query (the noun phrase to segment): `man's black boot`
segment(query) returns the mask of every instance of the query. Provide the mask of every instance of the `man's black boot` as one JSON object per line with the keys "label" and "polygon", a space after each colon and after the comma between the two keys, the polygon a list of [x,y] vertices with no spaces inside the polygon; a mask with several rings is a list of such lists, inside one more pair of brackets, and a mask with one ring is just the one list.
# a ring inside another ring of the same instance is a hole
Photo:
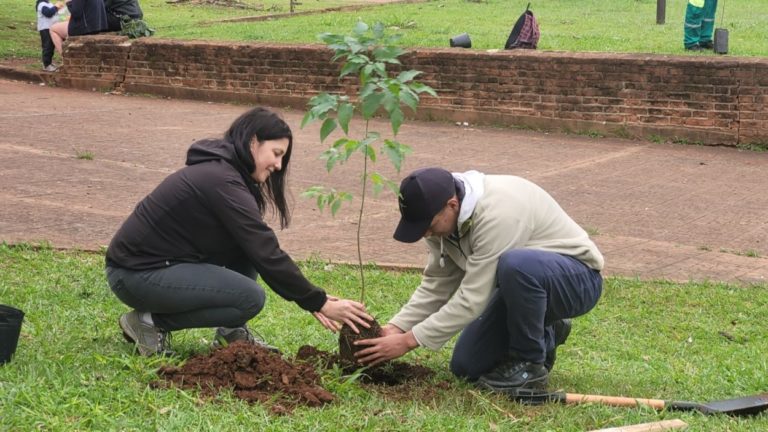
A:
{"label": "man's black boot", "polygon": [[571,319],[563,319],[557,321],[552,324],[554,329],[554,339],[555,347],[551,350],[547,352],[544,365],[548,371],[552,371],[556,358],[556,353],[557,347],[565,343],[571,331],[572,327]]}
{"label": "man's black boot", "polygon": [[548,378],[548,372],[544,365],[518,360],[510,360],[501,364],[491,371],[481,376],[478,380],[477,384],[481,387],[494,391],[503,392],[513,391],[520,388],[533,389],[546,389]]}

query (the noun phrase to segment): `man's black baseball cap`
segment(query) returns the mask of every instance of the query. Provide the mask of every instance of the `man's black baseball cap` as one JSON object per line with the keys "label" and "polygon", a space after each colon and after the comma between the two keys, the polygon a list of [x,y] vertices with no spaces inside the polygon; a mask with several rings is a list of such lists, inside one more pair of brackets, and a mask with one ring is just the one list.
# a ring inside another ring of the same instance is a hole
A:
{"label": "man's black baseball cap", "polygon": [[434,217],[445,207],[448,200],[456,194],[456,189],[453,177],[451,173],[441,168],[423,168],[415,171],[402,180],[400,187],[399,207],[401,218],[393,236],[395,240],[407,243],[412,243],[421,239],[429,228]]}

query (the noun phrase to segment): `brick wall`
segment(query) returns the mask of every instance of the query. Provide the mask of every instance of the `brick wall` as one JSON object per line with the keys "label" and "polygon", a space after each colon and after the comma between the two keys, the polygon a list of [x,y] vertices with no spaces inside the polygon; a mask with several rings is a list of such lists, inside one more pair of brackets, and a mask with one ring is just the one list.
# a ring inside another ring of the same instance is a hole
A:
{"label": "brick wall", "polygon": [[[456,49],[418,49],[402,57],[404,68],[424,71],[419,79],[437,90],[439,98],[424,97],[415,117],[434,120],[466,121],[471,123],[526,126],[544,129],[601,133],[649,138],[654,135],[710,144],[768,144],[768,59],[709,56],[681,56],[525,51],[488,52]],[[340,65],[330,63],[330,52],[321,45],[296,45],[179,41],[150,38],[131,40],[118,36],[100,35],[72,39],[66,48],[64,66],[57,78],[59,85],[90,89],[118,89],[130,92],[157,94],[179,98],[243,102],[304,108],[309,98],[322,91],[354,93],[351,80],[340,83],[337,78]]]}

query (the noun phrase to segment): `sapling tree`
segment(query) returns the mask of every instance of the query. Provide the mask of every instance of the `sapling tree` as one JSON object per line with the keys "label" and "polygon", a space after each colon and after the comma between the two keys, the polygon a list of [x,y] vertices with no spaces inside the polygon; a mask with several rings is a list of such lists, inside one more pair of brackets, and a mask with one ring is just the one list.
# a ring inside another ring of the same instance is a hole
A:
{"label": "sapling tree", "polygon": [[[410,147],[396,140],[399,130],[404,121],[403,105],[415,111],[419,103],[419,94],[426,93],[436,97],[435,91],[430,87],[413,79],[422,72],[408,70],[390,74],[386,65],[400,65],[399,57],[406,52],[397,45],[401,35],[387,35],[383,24],[377,22],[372,28],[363,22],[358,22],[350,35],[323,33],[318,36],[334,53],[332,61],[342,61],[339,79],[349,76],[357,76],[357,93],[355,99],[345,95],[322,93],[310,99],[308,110],[302,121],[302,128],[315,121],[321,121],[320,138],[322,143],[339,127],[344,134],[320,155],[330,173],[337,164],[342,164],[357,154],[363,157],[357,230],[357,251],[361,282],[360,301],[365,301],[365,281],[361,248],[361,230],[366,194],[370,184],[374,196],[386,188],[399,195],[398,185],[374,169],[380,154],[384,154],[399,174],[406,154],[411,151]],[[344,201],[350,201],[353,197],[352,193],[323,186],[313,186],[301,195],[315,199],[320,210],[328,207],[334,217]],[[388,119],[391,127],[391,137],[370,129],[371,120],[378,115]],[[364,127],[361,137],[350,136],[350,123],[356,118],[361,119]]]}

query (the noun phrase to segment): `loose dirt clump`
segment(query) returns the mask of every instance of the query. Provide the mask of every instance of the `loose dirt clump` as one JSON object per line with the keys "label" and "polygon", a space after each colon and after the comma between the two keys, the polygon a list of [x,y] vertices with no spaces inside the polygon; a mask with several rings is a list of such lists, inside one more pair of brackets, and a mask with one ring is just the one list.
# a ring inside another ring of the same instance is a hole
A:
{"label": "loose dirt clump", "polygon": [[205,396],[213,396],[222,390],[230,390],[238,397],[249,402],[259,402],[268,405],[272,412],[279,414],[289,413],[298,406],[316,407],[334,401],[334,396],[320,385],[320,379],[312,365],[305,363],[294,364],[285,360],[278,354],[261,347],[243,342],[234,342],[228,346],[203,355],[193,356],[180,367],[170,366],[161,367],[158,374],[162,380],[153,382],[152,388],[167,388],[173,386],[189,389],[197,389]]}
{"label": "loose dirt clump", "polygon": [[[361,373],[360,382],[368,384],[376,384],[390,386],[394,386],[412,382],[424,381],[432,376],[434,372],[427,367],[396,361],[390,361],[366,369]],[[345,373],[353,373],[362,367],[358,364],[345,361],[340,355],[324,352],[308,345],[299,348],[296,358],[297,362],[304,362],[311,363],[323,368],[330,369],[337,367],[341,368]]]}

